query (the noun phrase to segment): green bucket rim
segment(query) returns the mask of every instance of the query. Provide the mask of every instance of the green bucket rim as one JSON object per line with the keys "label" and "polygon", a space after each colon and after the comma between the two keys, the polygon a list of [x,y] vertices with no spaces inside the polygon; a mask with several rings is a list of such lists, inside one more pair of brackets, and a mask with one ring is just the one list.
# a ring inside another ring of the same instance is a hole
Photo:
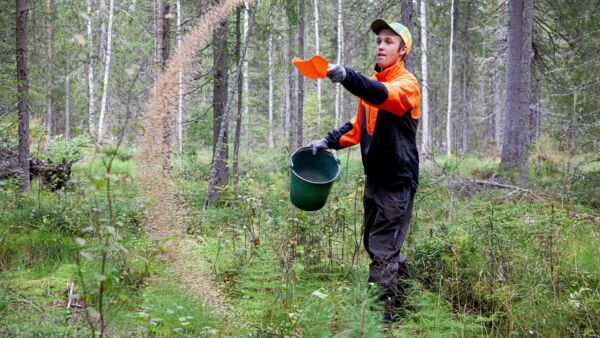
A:
{"label": "green bucket rim", "polygon": [[296,153],[305,149],[310,149],[312,152],[312,147],[304,146],[306,147],[301,147],[296,150],[290,157],[289,161],[289,165],[292,171],[295,175],[295,176],[303,181],[313,184],[328,184],[334,181],[338,178],[341,171],[339,163],[340,163],[338,159],[330,152],[323,149],[318,149],[318,152],[323,152],[327,154],[326,156],[331,156],[332,159],[338,164],[337,167],[337,171],[335,175],[331,180],[323,182],[316,182],[308,180],[299,175],[294,169],[293,162],[292,158],[293,158]]}

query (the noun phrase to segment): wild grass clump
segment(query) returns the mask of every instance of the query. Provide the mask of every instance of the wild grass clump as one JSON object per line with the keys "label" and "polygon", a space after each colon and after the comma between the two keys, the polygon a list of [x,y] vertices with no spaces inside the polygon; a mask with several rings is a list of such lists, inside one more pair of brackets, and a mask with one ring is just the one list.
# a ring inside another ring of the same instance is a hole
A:
{"label": "wild grass clump", "polygon": [[24,233],[12,233],[5,230],[0,236],[0,271],[4,270],[21,269],[29,269],[33,267],[37,269],[43,269],[54,266],[56,262],[61,262],[72,258],[74,254],[77,250],[77,246],[73,239],[64,235],[59,232],[51,232],[35,231]]}

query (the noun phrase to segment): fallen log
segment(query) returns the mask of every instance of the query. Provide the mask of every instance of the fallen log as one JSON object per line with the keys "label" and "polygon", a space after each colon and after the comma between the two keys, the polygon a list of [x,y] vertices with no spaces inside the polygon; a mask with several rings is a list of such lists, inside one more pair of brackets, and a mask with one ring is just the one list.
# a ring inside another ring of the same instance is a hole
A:
{"label": "fallen log", "polygon": [[539,200],[542,199],[531,190],[512,185],[507,184],[494,181],[483,180],[458,179],[448,183],[451,185],[463,186],[473,185],[477,185],[486,186],[504,189],[509,189],[514,191],[512,192],[518,192],[527,194]]}
{"label": "fallen log", "polygon": [[0,147],[0,179],[3,179],[11,177],[14,178],[18,177],[20,173],[18,159],[18,153],[11,148],[7,147]]}
{"label": "fallen log", "polygon": [[[78,159],[67,162],[65,158],[59,163],[55,164],[49,159],[45,161],[38,158],[30,158],[30,178],[38,177],[44,185],[49,187],[53,191],[59,190],[65,187],[70,177],[72,166]],[[13,178],[18,178],[22,173],[18,161],[18,155],[16,151],[7,147],[0,147],[0,179]]]}

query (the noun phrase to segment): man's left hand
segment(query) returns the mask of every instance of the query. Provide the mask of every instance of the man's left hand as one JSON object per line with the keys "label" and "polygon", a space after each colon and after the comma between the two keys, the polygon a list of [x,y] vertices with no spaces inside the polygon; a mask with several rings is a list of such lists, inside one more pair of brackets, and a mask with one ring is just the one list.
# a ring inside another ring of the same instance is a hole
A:
{"label": "man's left hand", "polygon": [[312,148],[312,152],[313,156],[316,156],[318,151],[318,149],[328,149],[328,144],[326,140],[324,139],[318,139],[320,140],[315,140],[309,143],[307,146]]}

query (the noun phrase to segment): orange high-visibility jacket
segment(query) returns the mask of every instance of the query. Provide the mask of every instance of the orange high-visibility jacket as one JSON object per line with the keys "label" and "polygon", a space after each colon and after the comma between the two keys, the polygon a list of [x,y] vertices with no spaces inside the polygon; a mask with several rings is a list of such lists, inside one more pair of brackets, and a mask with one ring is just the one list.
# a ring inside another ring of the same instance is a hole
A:
{"label": "orange high-visibility jacket", "polygon": [[375,73],[370,79],[346,67],[346,78],[340,83],[351,93],[360,98],[356,115],[340,128],[329,133],[326,137],[329,147],[333,149],[340,149],[360,143],[364,169],[368,180],[391,188],[403,184],[410,183],[415,191],[418,184],[419,159],[416,144],[416,134],[420,112],[420,89],[415,76],[405,69],[404,62],[400,62],[380,72],[377,67]]}

